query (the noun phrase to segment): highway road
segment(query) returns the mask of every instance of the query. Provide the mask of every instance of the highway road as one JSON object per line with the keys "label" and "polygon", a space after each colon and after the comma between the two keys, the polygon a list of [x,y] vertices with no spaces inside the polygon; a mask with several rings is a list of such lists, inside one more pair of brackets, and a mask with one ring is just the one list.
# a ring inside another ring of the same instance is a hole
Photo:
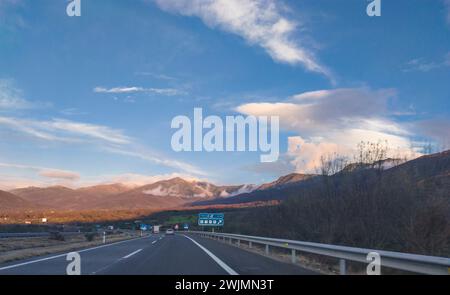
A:
{"label": "highway road", "polygon": [[[78,251],[81,257],[81,274],[86,275],[280,275],[287,274],[300,275],[315,274],[310,271],[288,263],[284,263],[220,242],[192,235],[185,235],[180,233],[175,235],[158,235],[104,245]],[[67,266],[70,262],[66,261],[67,253],[51,255],[13,262],[8,264],[0,265],[0,275],[65,275]]]}

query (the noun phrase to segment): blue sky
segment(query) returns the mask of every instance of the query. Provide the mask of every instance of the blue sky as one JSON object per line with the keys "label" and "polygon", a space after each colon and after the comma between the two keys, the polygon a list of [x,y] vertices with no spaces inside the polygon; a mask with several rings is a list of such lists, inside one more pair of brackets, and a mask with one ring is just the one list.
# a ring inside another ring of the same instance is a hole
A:
{"label": "blue sky", "polygon": [[[255,0],[243,1],[206,0],[138,0],[134,1],[82,0],[82,17],[66,16],[67,1],[57,0],[28,1],[22,0],[0,0],[0,190],[31,185],[62,185],[76,186],[119,181],[140,184],[175,176],[204,179],[219,183],[262,183],[291,172],[313,173],[322,155],[337,152],[350,156],[358,140],[388,140],[393,153],[414,157],[421,154],[420,145],[430,142],[438,149],[448,148],[450,137],[450,0],[414,0],[382,1],[382,17],[369,18],[366,13],[367,0],[309,0],[295,1]],[[194,107],[202,107],[206,115],[279,115],[281,122],[281,155],[278,163],[259,164],[259,153],[242,152],[210,153],[177,153],[171,150],[171,119],[179,115],[192,116]]]}

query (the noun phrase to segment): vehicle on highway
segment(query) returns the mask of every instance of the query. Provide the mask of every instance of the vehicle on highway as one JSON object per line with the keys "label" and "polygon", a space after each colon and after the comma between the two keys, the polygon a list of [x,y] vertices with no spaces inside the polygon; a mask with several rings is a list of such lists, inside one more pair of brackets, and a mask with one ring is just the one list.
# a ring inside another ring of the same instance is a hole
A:
{"label": "vehicle on highway", "polygon": [[158,234],[160,230],[160,226],[155,225],[154,227],[153,225],[153,232],[154,234]]}
{"label": "vehicle on highway", "polygon": [[174,230],[172,229],[167,229],[166,231],[166,235],[173,235],[174,234]]}

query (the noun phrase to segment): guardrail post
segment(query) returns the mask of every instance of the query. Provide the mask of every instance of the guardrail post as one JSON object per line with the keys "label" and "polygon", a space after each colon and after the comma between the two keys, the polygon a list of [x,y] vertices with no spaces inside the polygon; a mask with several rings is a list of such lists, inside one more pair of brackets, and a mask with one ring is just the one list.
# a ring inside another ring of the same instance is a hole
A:
{"label": "guardrail post", "polygon": [[106,242],[106,232],[103,232],[103,244],[107,243]]}
{"label": "guardrail post", "polygon": [[232,244],[232,238],[230,236],[229,243],[231,246]]}
{"label": "guardrail post", "polygon": [[296,255],[296,251],[297,250],[293,249],[291,251],[291,261],[294,265],[296,263],[297,259]]}
{"label": "guardrail post", "polygon": [[339,261],[340,275],[346,275],[346,260],[344,259],[340,259]]}
{"label": "guardrail post", "polygon": [[269,255],[270,254],[269,245],[266,244],[265,247],[265,251],[266,255]]}
{"label": "guardrail post", "polygon": [[240,247],[240,240],[237,240],[237,246]]}
{"label": "guardrail post", "polygon": [[252,243],[253,242],[249,241],[249,248],[252,248]]}

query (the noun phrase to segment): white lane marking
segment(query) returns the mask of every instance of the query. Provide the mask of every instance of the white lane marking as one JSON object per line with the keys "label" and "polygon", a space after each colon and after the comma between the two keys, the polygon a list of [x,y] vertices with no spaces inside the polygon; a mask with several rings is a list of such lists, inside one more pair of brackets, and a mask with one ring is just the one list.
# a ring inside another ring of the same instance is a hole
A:
{"label": "white lane marking", "polygon": [[[140,249],[124,257],[119,259],[112,263],[105,266],[98,270],[91,273],[92,275],[96,275],[98,273],[102,272],[115,264],[121,261],[130,257],[135,254],[136,254],[143,250],[144,249]],[[156,240],[151,243],[153,244],[157,242],[157,240]],[[151,236],[148,238],[152,238]]]}
{"label": "white lane marking", "polygon": [[[67,256],[68,253],[71,253],[67,251],[67,253],[54,256],[35,260],[27,262],[17,264],[4,267],[0,268],[0,271],[10,269],[27,265],[45,261],[54,259]],[[127,242],[134,241],[147,238],[148,237],[142,237],[144,238],[139,238],[122,241],[117,242],[105,245],[103,245],[95,247],[82,250],[76,252],[80,253],[98,249],[115,245],[120,244]]]}
{"label": "white lane marking", "polygon": [[185,237],[190,240],[200,248],[208,255],[221,267],[229,274],[232,275],[240,275],[230,267],[216,256],[207,249],[197,242],[191,238],[185,235],[182,235]]}
{"label": "white lane marking", "polygon": [[140,250],[137,250],[123,257],[123,259],[127,259],[136,254],[142,251],[142,249],[138,249]]}

